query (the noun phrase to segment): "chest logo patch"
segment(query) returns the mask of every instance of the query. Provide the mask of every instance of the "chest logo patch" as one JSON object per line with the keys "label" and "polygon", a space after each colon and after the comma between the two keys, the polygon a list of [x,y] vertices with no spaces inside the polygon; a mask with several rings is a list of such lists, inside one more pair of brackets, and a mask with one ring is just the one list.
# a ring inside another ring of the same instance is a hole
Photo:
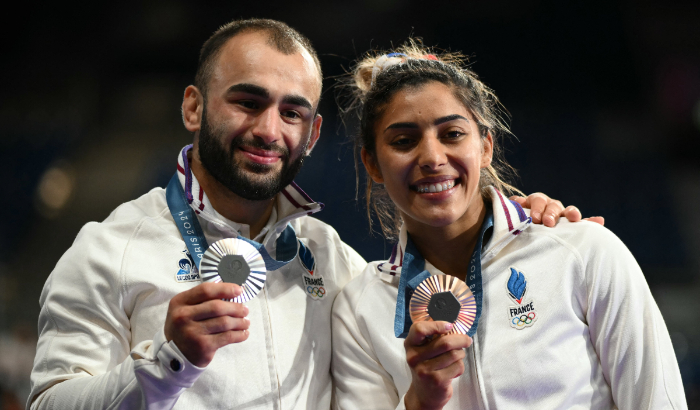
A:
{"label": "chest logo patch", "polygon": [[510,326],[517,329],[521,329],[532,326],[538,317],[535,308],[533,299],[525,300],[527,289],[527,281],[524,274],[511,266],[510,271],[511,273],[506,285],[507,287],[508,295],[517,305],[508,307],[508,315]]}
{"label": "chest logo patch", "polygon": [[191,256],[187,250],[183,250],[184,256],[186,256],[178,261],[179,270],[177,272],[174,279],[178,282],[191,282],[200,280],[200,275],[196,266]]}
{"label": "chest logo patch", "polygon": [[299,253],[299,258],[304,269],[302,276],[303,285],[306,295],[315,300],[323,299],[326,294],[326,285],[322,276],[316,269],[315,259],[309,248],[300,242]]}

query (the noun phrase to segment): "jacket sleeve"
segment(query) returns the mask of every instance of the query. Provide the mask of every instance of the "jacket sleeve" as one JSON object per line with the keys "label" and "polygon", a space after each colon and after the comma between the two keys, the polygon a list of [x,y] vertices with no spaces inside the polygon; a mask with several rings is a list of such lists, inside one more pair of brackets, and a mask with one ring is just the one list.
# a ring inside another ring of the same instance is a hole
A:
{"label": "jacket sleeve", "polygon": [[45,284],[40,300],[39,337],[34,366],[31,376],[31,390],[27,409],[171,409],[184,389],[192,385],[203,370],[190,364],[172,342],[166,342],[162,327],[154,336],[153,341],[144,341],[132,348],[129,317],[124,306],[125,293],[120,274],[121,260],[131,232],[109,231],[95,222],[85,226],[72,246],[61,259]]}
{"label": "jacket sleeve", "polygon": [[587,319],[592,342],[599,356],[604,376],[611,387],[614,400],[619,409],[687,409],[679,368],[665,323],[648,287],[642,271],[629,251],[621,241],[605,228],[593,227],[603,233],[589,236],[597,240],[588,253],[583,255],[588,294]]}
{"label": "jacket sleeve", "polygon": [[[403,400],[398,394],[391,376],[381,365],[367,337],[368,333],[362,318],[358,318],[356,314],[357,307],[367,284],[365,280],[368,276],[366,270],[363,275],[349,283],[336,299],[333,309],[332,324],[333,347],[332,370],[334,385],[333,407],[344,410],[359,409],[365,410],[378,409],[403,408]],[[375,269],[374,264],[369,264],[366,269]]]}
{"label": "jacket sleeve", "polygon": [[340,248],[344,258],[347,262],[348,271],[350,272],[350,279],[359,276],[364,270],[367,266],[367,263],[364,258],[351,247],[343,242]]}

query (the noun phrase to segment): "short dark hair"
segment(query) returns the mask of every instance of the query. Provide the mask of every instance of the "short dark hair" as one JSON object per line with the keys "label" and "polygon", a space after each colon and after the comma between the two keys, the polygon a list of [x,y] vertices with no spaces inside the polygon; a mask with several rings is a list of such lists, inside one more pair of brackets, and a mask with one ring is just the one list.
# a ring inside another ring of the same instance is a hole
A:
{"label": "short dark hair", "polygon": [[214,69],[215,63],[223,47],[228,40],[239,34],[246,32],[265,32],[268,36],[268,44],[284,54],[289,55],[299,50],[299,45],[311,54],[319,73],[319,81],[322,80],[321,66],[316,52],[309,39],[283,22],[269,19],[247,19],[245,20],[234,20],[220,27],[202,46],[195,78],[195,86],[206,96],[208,84]]}

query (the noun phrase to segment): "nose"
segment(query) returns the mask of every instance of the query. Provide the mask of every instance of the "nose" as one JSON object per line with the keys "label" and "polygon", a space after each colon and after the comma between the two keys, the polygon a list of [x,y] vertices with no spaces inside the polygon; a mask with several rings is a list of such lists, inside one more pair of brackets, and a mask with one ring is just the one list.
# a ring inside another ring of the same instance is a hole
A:
{"label": "nose", "polygon": [[422,138],[418,147],[418,164],[422,169],[429,170],[436,170],[447,164],[446,148],[435,135],[427,135]]}
{"label": "nose", "polygon": [[281,119],[278,110],[274,107],[269,107],[261,112],[255,119],[251,131],[254,136],[262,139],[266,144],[270,144],[280,139],[281,137]]}

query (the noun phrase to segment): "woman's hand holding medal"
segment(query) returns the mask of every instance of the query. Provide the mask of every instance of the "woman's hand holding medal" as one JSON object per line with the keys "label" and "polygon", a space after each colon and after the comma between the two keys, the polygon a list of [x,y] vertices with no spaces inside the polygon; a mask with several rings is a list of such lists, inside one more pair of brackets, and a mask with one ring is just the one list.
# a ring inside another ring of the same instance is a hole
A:
{"label": "woman's hand holding medal", "polygon": [[423,321],[413,323],[405,340],[404,345],[407,359],[412,375],[412,383],[405,396],[406,410],[419,409],[441,409],[449,400],[452,396],[452,379],[462,375],[465,369],[463,360],[466,354],[464,349],[471,346],[472,340],[469,336],[462,334],[446,334],[454,328],[452,323],[441,321]]}
{"label": "woman's hand holding medal", "polygon": [[250,321],[247,317],[249,311],[245,305],[222,300],[223,299],[232,299],[242,294],[242,288],[236,284],[221,282],[206,282],[174,296],[170,302],[164,328],[166,339],[174,342],[179,349],[190,362],[198,367],[205,367],[210,363],[218,349],[229,344],[242,342],[248,338]]}

